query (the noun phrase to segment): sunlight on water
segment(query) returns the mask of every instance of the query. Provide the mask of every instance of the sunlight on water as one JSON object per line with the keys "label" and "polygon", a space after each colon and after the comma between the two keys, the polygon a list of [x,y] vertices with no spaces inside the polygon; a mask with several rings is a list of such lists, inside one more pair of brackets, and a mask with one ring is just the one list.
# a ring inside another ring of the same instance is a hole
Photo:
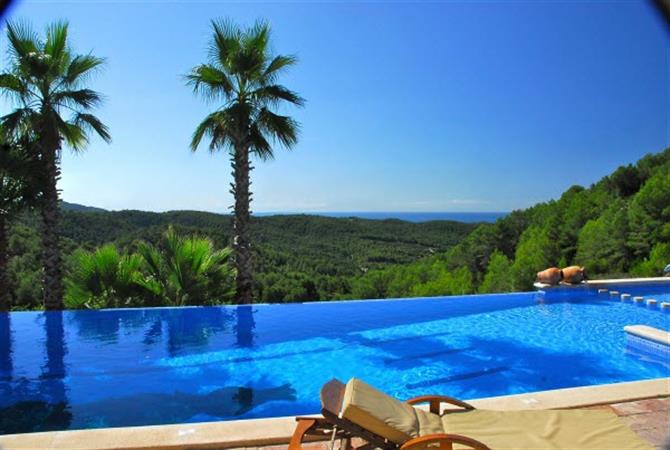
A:
{"label": "sunlight on water", "polygon": [[[408,300],[343,302],[227,307],[85,311],[0,314],[0,433],[221,420],[314,413],[319,410],[318,390],[328,379],[358,377],[401,399],[427,392],[472,398],[575,386],[654,378],[670,375],[668,358],[627,347],[623,326],[631,324],[644,324],[669,330],[670,313],[617,301],[585,289],[543,296],[531,293]],[[657,299],[667,294],[662,289],[649,290]],[[631,292],[640,296],[639,288],[630,288]]]}

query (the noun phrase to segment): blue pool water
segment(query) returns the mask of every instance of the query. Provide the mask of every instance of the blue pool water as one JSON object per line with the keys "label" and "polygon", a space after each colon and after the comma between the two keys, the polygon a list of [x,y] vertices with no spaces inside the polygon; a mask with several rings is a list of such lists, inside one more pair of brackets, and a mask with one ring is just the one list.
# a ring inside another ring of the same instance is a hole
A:
{"label": "blue pool water", "polygon": [[[424,393],[440,393],[465,399],[540,390],[670,376],[670,363],[664,355],[647,354],[627,347],[623,327],[632,323],[670,329],[670,313],[613,300],[585,289],[557,295],[529,293],[403,300],[219,307],[86,311],[55,313],[21,312],[0,315],[0,433],[223,420],[314,413],[319,411],[318,392],[321,385],[332,378],[359,377],[395,396],[405,398]],[[667,285],[654,295],[670,292]]]}

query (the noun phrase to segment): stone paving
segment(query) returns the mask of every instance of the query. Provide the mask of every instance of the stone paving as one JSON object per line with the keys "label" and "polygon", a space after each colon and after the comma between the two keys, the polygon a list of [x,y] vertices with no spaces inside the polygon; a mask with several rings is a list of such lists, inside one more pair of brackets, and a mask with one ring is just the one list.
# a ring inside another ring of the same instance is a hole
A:
{"label": "stone paving", "polygon": [[[643,439],[648,442],[657,450],[670,450],[670,397],[660,398],[589,407],[588,409],[611,409],[635,432]],[[321,443],[311,443],[302,445],[303,450],[330,450],[330,443],[325,442]],[[262,447],[249,447],[232,450],[287,450],[287,445],[277,445]],[[339,448],[336,442],[335,450]]]}

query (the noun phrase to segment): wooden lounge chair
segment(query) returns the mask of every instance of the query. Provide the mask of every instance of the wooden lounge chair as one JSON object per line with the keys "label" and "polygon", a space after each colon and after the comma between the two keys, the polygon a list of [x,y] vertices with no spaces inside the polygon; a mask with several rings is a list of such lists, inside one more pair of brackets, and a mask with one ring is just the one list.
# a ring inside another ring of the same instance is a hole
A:
{"label": "wooden lounge chair", "polygon": [[[431,447],[441,450],[471,449],[482,450],[652,450],[612,412],[601,410],[569,410],[501,411],[478,410],[468,403],[445,396],[422,396],[410,399],[404,403],[377,390],[353,377],[346,385],[336,379],[326,383],[321,390],[322,417],[298,417],[296,428],[289,445],[289,450],[300,450],[305,438],[318,440],[343,439],[343,450],[350,450],[352,437],[364,443],[355,450],[421,450]],[[427,402],[430,408],[426,410],[412,406]],[[442,404],[450,405],[448,410],[441,411]]]}

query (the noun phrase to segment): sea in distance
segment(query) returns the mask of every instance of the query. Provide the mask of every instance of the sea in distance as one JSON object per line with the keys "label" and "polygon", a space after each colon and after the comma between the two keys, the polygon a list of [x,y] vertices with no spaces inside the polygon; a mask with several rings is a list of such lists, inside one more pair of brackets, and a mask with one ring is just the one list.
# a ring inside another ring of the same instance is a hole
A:
{"label": "sea in distance", "polygon": [[498,219],[507,215],[507,212],[362,212],[357,212],[253,212],[257,216],[263,216],[300,214],[342,218],[353,217],[376,220],[396,219],[411,222],[424,222],[438,220],[447,220],[471,223],[488,222],[492,223]]}

